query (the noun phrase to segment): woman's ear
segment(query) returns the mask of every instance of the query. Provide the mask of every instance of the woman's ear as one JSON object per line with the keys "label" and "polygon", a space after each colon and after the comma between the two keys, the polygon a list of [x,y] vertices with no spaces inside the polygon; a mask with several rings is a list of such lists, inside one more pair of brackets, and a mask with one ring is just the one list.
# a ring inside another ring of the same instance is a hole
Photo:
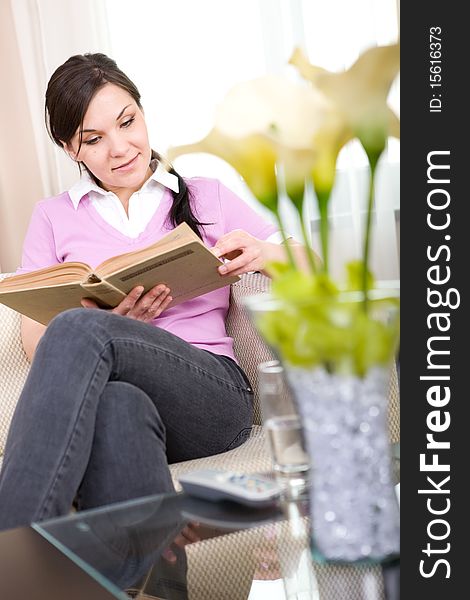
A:
{"label": "woman's ear", "polygon": [[70,143],[66,143],[62,141],[61,142],[62,146],[64,150],[73,161],[77,162],[78,160],[76,154],[73,149]]}

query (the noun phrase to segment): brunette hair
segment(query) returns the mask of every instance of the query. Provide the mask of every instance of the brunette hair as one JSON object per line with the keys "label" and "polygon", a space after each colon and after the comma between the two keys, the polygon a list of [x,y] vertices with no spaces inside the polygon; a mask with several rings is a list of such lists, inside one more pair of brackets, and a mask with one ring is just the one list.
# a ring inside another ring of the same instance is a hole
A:
{"label": "brunette hair", "polygon": [[[46,127],[50,137],[57,145],[63,148],[63,143],[68,144],[74,136],[77,130],[82,128],[85,115],[92,98],[107,83],[111,83],[125,90],[142,110],[141,97],[136,85],[118,67],[115,61],[102,53],[87,53],[82,55],[74,55],[55,70],[50,79],[47,88],[45,98],[45,117]],[[168,215],[169,221],[174,227],[185,221],[198,236],[202,237],[200,228],[205,224],[198,221],[191,208],[191,195],[187,185],[183,178],[169,164],[169,172],[173,174],[178,178],[179,192],[172,192],[173,198],[173,203]],[[157,153],[152,150],[152,158],[162,159]],[[97,181],[94,175],[83,165],[93,179]],[[79,142],[79,149],[82,143],[82,137],[80,133]]]}

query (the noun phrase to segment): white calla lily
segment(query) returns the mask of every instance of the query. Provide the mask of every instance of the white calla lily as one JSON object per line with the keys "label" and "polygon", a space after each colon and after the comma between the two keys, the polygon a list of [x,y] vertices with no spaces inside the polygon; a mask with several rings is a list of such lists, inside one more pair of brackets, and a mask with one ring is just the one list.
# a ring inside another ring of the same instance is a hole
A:
{"label": "white calla lily", "polygon": [[261,203],[274,212],[277,212],[278,193],[276,179],[275,167],[277,158],[270,140],[259,134],[253,134],[242,137],[231,137],[225,134],[219,129],[213,128],[207,136],[196,143],[172,147],[168,151],[167,155],[170,160],[174,160],[178,156],[190,153],[208,153],[218,156],[234,167],[243,178],[253,193]]}
{"label": "white calla lily", "polygon": [[304,189],[305,178],[310,176],[316,157],[314,142],[316,133],[322,125],[330,109],[328,102],[323,95],[308,85],[293,82],[284,77],[266,76],[236,85],[227,94],[217,109],[214,128],[207,137],[195,144],[171,148],[169,152],[170,158],[189,152],[207,152],[215,154],[228,162],[238,171],[257,198],[269,208],[278,210],[272,199],[278,196],[274,166],[277,162],[283,165],[288,195],[291,190]]}
{"label": "white calla lily", "polygon": [[[372,205],[374,194],[374,179],[378,161],[386,145],[387,139],[391,135],[399,137],[399,120],[387,104],[387,98],[392,84],[399,70],[400,56],[400,47],[398,43],[393,45],[371,48],[364,52],[348,70],[340,73],[331,73],[322,68],[311,65],[303,52],[299,49],[295,50],[289,62],[298,68],[299,72],[327,97],[334,106],[339,117],[338,130],[344,127],[345,132],[349,130],[353,137],[357,137],[362,144],[368,157],[371,169],[367,215],[365,226],[362,266],[362,289],[367,290]],[[327,224],[328,218],[325,201],[322,202],[320,193],[319,198],[320,211],[325,210],[320,222],[323,226],[322,241],[323,251],[327,256]],[[326,140],[332,131],[319,133],[319,140],[322,135]],[[319,176],[324,169],[319,162],[316,166]]]}
{"label": "white calla lily", "polygon": [[[278,194],[276,166],[281,166],[287,193],[296,207],[302,220],[303,199],[306,180],[311,179],[317,196],[320,215],[320,229],[324,271],[328,273],[328,204],[335,178],[337,157],[341,149],[350,139],[357,137],[365,148],[372,170],[363,259],[363,277],[365,290],[368,263],[370,220],[373,195],[373,177],[377,163],[389,135],[399,136],[399,121],[387,104],[388,93],[399,67],[399,44],[369,49],[347,70],[340,73],[331,73],[322,68],[311,65],[303,52],[297,49],[289,61],[309,83],[293,82],[285,77],[267,76],[238,84],[231,89],[217,108],[214,127],[205,138],[194,144],[175,147],[168,150],[170,159],[189,152],[207,152],[221,157],[238,171],[259,201],[275,213],[282,233],[283,228],[278,209]],[[307,231],[303,230],[312,271],[316,269],[308,241]]]}
{"label": "white calla lily", "polygon": [[236,85],[229,91],[216,111],[215,126],[227,135],[234,137],[243,137],[256,133],[264,134],[280,145],[295,149],[310,149],[314,135],[322,124],[329,107],[326,98],[311,86],[300,83],[294,83],[285,77],[277,76],[266,76]]}
{"label": "white calla lily", "polygon": [[[331,116],[331,106],[326,97],[306,83],[295,83],[284,77],[276,76],[266,76],[236,85],[227,94],[216,110],[215,126],[205,138],[194,144],[175,147],[169,150],[170,159],[189,152],[206,152],[214,154],[225,160],[237,170],[260,202],[275,213],[282,233],[283,227],[278,210],[278,190],[276,176],[276,166],[282,167],[286,191],[301,215],[306,180],[312,176],[318,152],[315,142],[316,135]],[[308,248],[310,264],[315,269],[313,254]],[[291,262],[293,258],[288,249]]]}
{"label": "white calla lily", "polygon": [[399,70],[400,54],[400,44],[393,45],[376,47],[366,50],[348,70],[338,73],[332,73],[310,64],[304,53],[299,49],[295,50],[289,62],[297,67],[304,78],[309,80],[335,105],[336,109],[342,116],[355,137],[359,139],[368,153],[381,153],[390,134],[399,138],[399,121],[387,104],[387,97],[391,86]]}

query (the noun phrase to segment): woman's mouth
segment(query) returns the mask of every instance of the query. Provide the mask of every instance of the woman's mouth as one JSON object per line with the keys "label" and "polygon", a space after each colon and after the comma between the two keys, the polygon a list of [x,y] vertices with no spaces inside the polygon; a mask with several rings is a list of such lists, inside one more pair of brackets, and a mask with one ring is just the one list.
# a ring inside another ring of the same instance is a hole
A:
{"label": "woman's mouth", "polygon": [[130,170],[134,167],[134,165],[138,158],[139,154],[137,154],[134,158],[129,161],[111,169],[111,170],[115,172],[116,171],[122,172]]}

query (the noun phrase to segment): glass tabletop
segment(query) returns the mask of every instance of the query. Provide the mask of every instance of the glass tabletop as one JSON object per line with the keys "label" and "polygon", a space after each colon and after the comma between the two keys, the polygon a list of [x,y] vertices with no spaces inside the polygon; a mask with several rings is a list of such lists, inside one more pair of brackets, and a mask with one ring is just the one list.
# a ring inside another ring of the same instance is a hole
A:
{"label": "glass tabletop", "polygon": [[304,498],[293,501],[282,500],[267,508],[249,508],[230,502],[210,502],[191,497],[182,492],[148,497],[33,524],[33,528],[117,598],[202,599],[226,599],[259,600],[268,597],[272,600],[280,599],[361,600],[387,599],[384,571],[381,565],[321,565],[312,562],[309,547],[308,501]]}

